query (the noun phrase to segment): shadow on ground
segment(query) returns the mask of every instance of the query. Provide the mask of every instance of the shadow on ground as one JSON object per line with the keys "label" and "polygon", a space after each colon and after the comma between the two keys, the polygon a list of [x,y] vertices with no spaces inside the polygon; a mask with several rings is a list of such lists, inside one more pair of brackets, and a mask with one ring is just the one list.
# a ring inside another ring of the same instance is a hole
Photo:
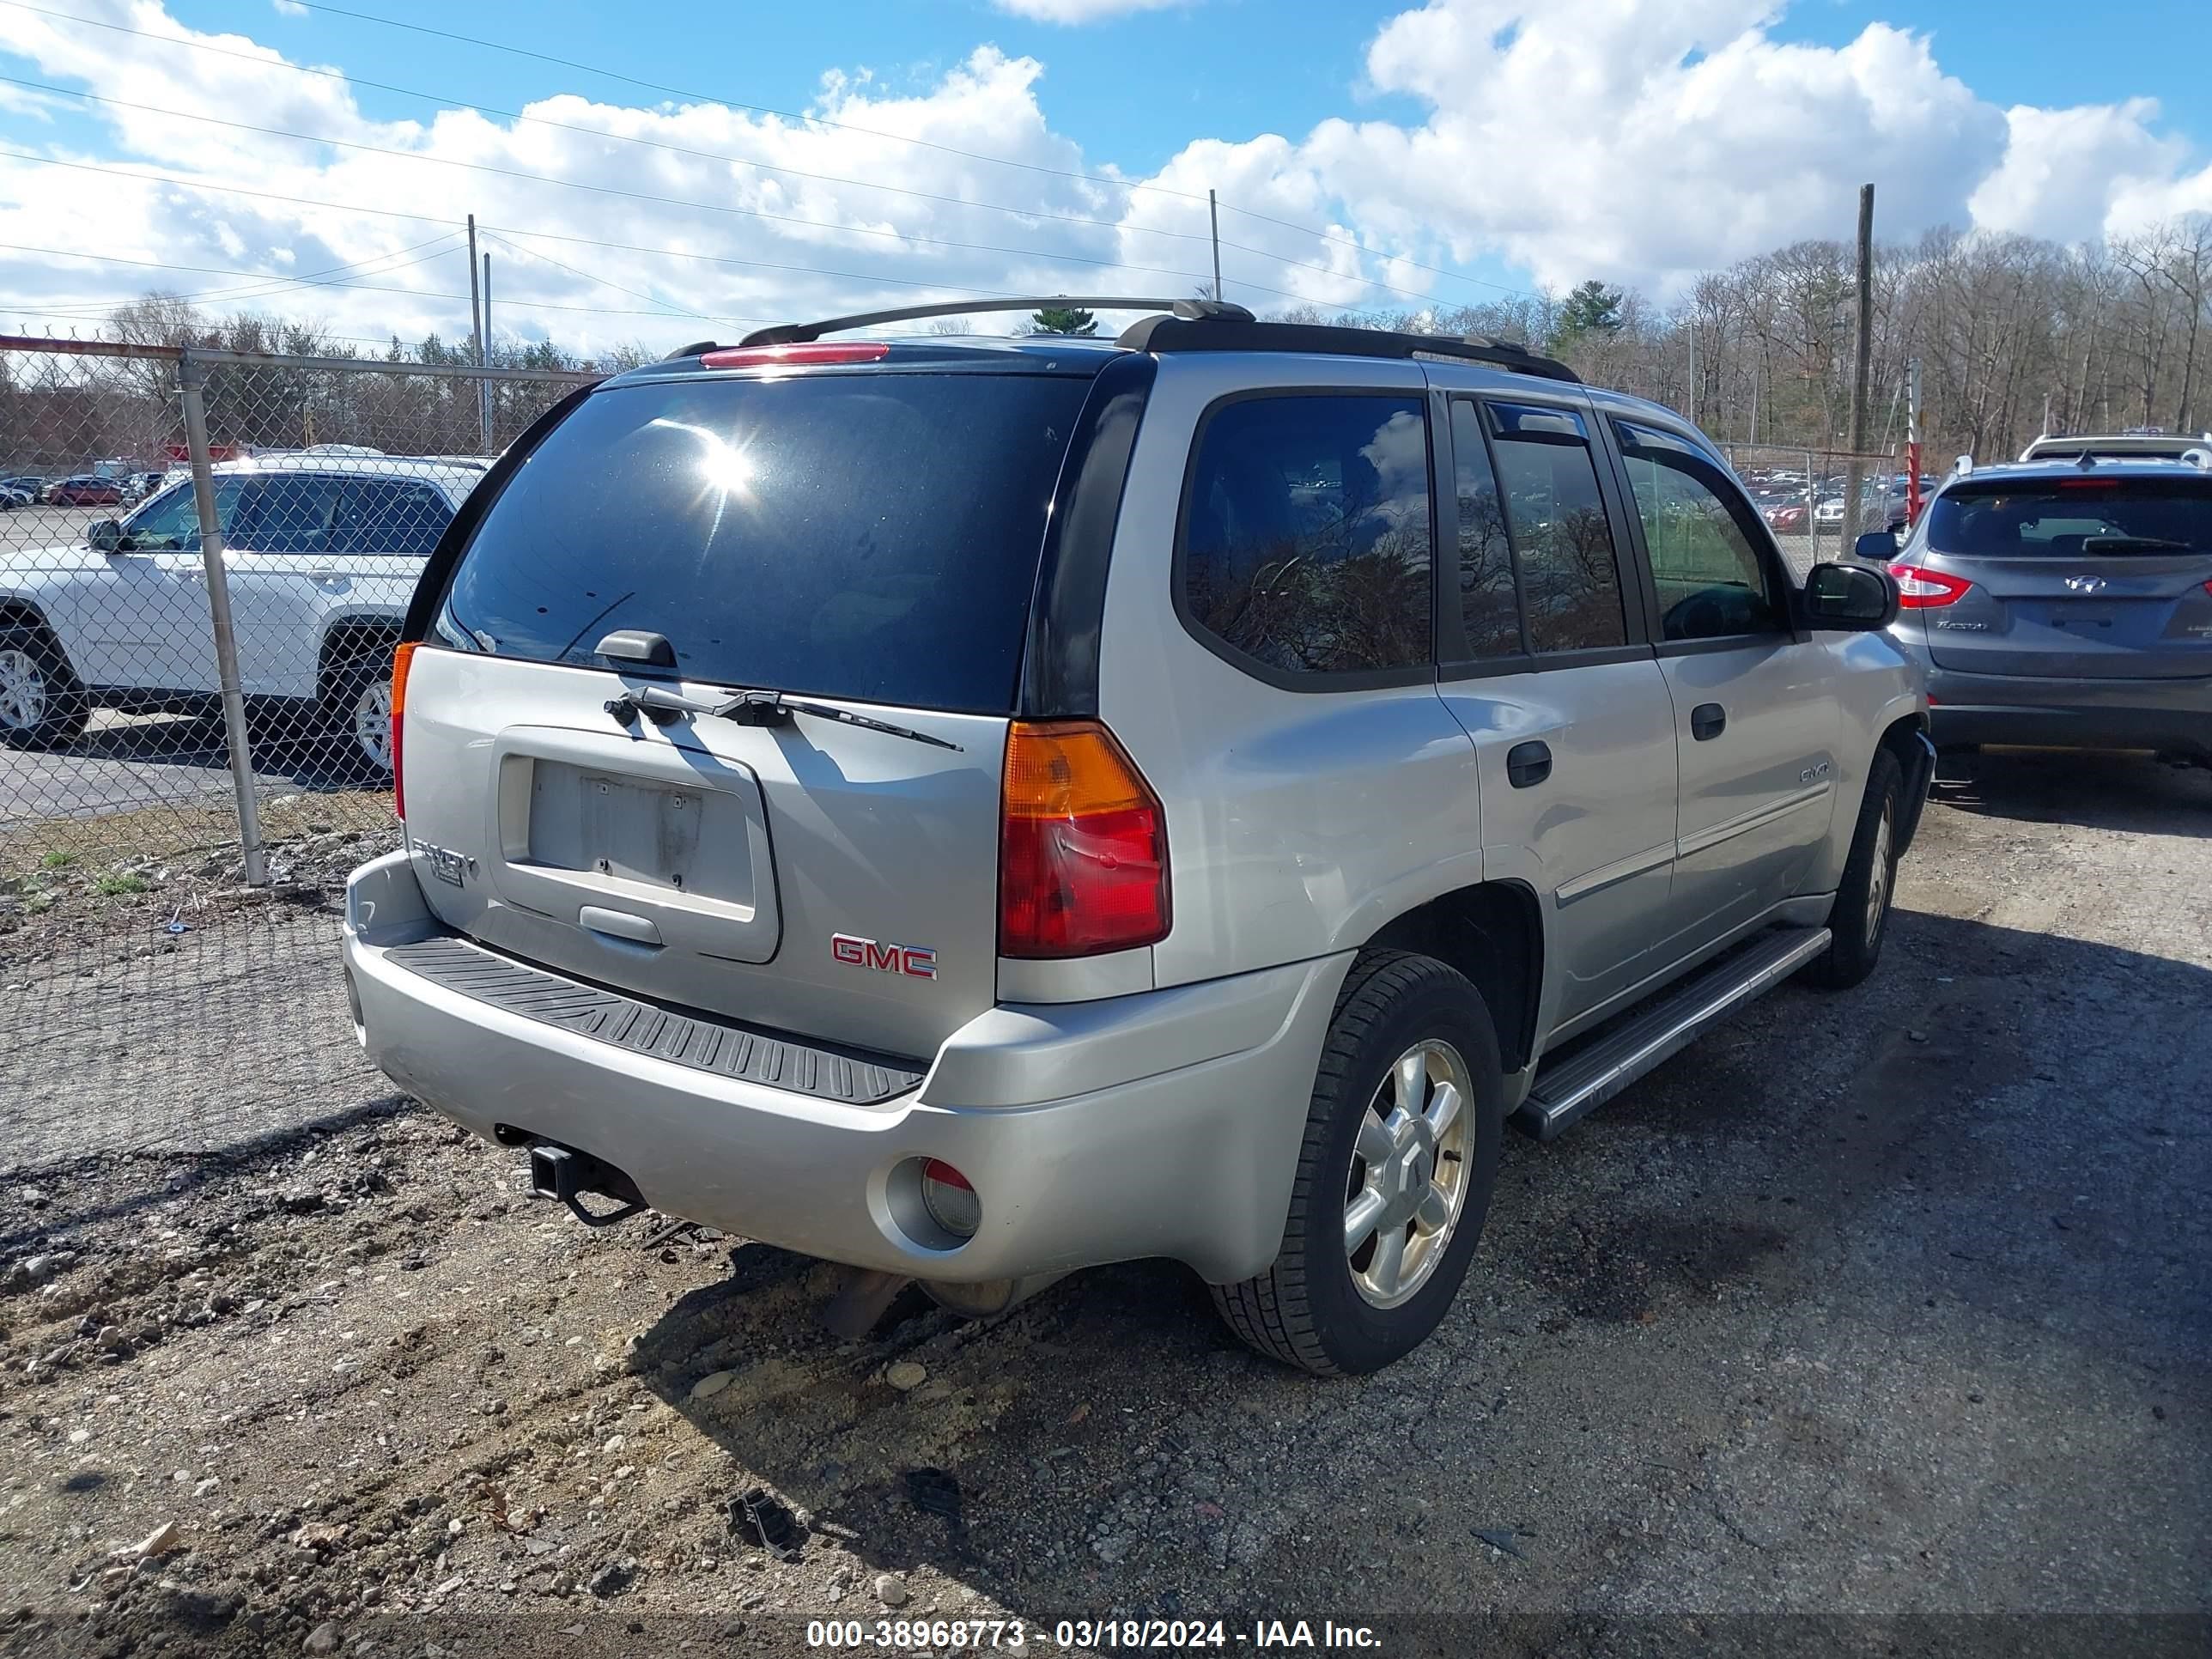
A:
{"label": "shadow on ground", "polygon": [[[802,1323],[836,1283],[833,1270],[757,1246],[738,1249],[732,1277],[678,1301],[641,1341],[639,1374],[777,1497],[841,1536],[875,1571],[933,1567],[1038,1621],[1112,1607],[1157,1615],[1375,1609],[1358,1585],[1465,1581],[1517,1607],[1572,1604],[1589,1585],[1636,1583],[1662,1603],[1693,1510],[1696,1551],[1759,1563],[1754,1578],[1830,1571],[1832,1521],[1930,1540],[1914,1565],[1936,1607],[1969,1576],[1957,1510],[1992,1482],[2143,1552],[2149,1607],[2188,1579],[2175,1540],[2212,1540],[2207,1503],[2114,1499],[2160,1458],[2168,1398],[2200,1413],[2187,1445],[2203,1450],[2212,1352],[2212,1252],[2198,1200],[2212,1172],[2195,1024],[2212,1002],[2212,971],[2123,949],[1937,916],[1902,914],[1882,975],[1841,997],[1789,988],[1655,1073],[1555,1147],[1510,1145],[1487,1237],[1448,1326],[1416,1356],[1375,1378],[1322,1382],[1247,1356],[1214,1322],[1202,1286],[1176,1267],[1133,1263],[1083,1274],[993,1326],[955,1325],[916,1296],[898,1304],[867,1343],[841,1346]],[[1972,1569],[1974,1606],[2025,1606],[2035,1595],[2043,1522],[2025,1520]],[[2007,1450],[2020,1441],[2069,1447],[2069,1471],[2025,1466]],[[2135,1399],[2124,1427],[2084,1421],[2085,1400]],[[765,1297],[789,1350],[759,1346]],[[902,1395],[886,1367],[916,1363],[927,1379]]]}
{"label": "shadow on ground", "polygon": [[1933,799],[1944,805],[1979,816],[2142,833],[2212,836],[2212,768],[2184,761],[2157,760],[2140,752],[1992,748],[1974,751],[1946,751],[1941,760]]}

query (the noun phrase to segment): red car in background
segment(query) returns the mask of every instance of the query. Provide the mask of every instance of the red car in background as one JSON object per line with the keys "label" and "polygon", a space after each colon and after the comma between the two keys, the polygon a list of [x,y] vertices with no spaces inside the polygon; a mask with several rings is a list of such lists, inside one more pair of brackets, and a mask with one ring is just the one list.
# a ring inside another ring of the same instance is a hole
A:
{"label": "red car in background", "polygon": [[1762,515],[1769,527],[1777,533],[1802,533],[1807,529],[1808,510],[1802,502],[1785,502],[1766,507]]}
{"label": "red car in background", "polygon": [[100,506],[121,506],[124,499],[122,481],[88,475],[65,478],[47,485],[41,492],[40,499],[51,505],[80,507]]}

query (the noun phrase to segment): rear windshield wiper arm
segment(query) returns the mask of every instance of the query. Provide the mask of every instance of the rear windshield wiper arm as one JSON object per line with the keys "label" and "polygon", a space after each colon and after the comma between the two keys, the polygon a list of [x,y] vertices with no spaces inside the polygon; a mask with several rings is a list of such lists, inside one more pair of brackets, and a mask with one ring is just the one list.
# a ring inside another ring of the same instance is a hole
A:
{"label": "rear windshield wiper arm", "polygon": [[641,709],[658,724],[665,725],[680,713],[729,719],[742,726],[787,725],[794,714],[805,714],[960,752],[963,746],[926,732],[868,717],[831,705],[795,697],[781,691],[750,688],[719,702],[694,699],[654,685],[625,689],[623,696],[606,702],[605,709],[627,726]]}

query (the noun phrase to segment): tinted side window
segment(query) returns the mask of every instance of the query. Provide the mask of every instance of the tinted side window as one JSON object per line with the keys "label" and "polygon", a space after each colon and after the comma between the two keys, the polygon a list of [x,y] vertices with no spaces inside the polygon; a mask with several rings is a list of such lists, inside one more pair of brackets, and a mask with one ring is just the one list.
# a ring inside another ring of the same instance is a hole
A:
{"label": "tinted side window", "polygon": [[[188,483],[156,495],[125,520],[123,528],[133,550],[198,550],[200,546],[200,530],[194,490]],[[234,476],[213,480],[219,527],[227,538],[232,534],[245,489],[245,481]]]}
{"label": "tinted side window", "polygon": [[1739,519],[1749,507],[1730,505],[1736,494],[1717,468],[1670,434],[1624,422],[1616,423],[1656,586],[1664,637],[1668,640],[1708,639],[1785,630],[1786,623],[1751,533]]}
{"label": "tinted side window", "polygon": [[1478,658],[1519,654],[1523,649],[1514,569],[1503,503],[1477,410],[1469,401],[1455,400],[1451,407],[1458,520],[1460,602],[1468,652]]}
{"label": "tinted side window", "polygon": [[330,550],[343,481],[334,477],[301,476],[269,478],[250,487],[235,539],[239,550],[270,553],[309,553]]}
{"label": "tinted side window", "polygon": [[334,546],[340,551],[424,557],[433,550],[453,512],[441,492],[426,484],[357,477],[345,482],[339,502]]}
{"label": "tinted side window", "polygon": [[1183,525],[1182,599],[1194,623],[1265,665],[1293,673],[1322,675],[1423,665],[1431,661],[1432,558],[1427,428],[1423,400],[1395,394],[1251,398],[1218,408],[1203,424]]}
{"label": "tinted side window", "polygon": [[1539,653],[1621,646],[1628,639],[1614,550],[1591,453],[1579,415],[1544,407],[1487,404],[1507,523],[1518,563],[1530,648]]}

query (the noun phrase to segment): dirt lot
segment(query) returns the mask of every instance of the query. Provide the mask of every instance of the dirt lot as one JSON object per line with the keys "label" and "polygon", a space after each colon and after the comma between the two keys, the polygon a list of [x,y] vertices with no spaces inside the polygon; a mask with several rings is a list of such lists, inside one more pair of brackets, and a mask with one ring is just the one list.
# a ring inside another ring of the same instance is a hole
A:
{"label": "dirt lot", "polygon": [[1062,1619],[1224,1620],[1224,1650],[1261,1650],[1255,1619],[1372,1626],[1381,1653],[2204,1652],[2212,1609],[2212,1121],[2204,1085],[2212,998],[2212,777],[2133,760],[1992,756],[1929,812],[1881,972],[1839,997],[1785,988],[1547,1149],[1513,1139],[1474,1279],[1437,1340],[1378,1378],[1323,1383],[1276,1370],[1231,1344],[1188,1274],[1146,1263],[1085,1273],[990,1326],[902,1300],[868,1340],[837,1341],[812,1323],[831,1271],[735,1239],[662,1234],[659,1217],[592,1234],[517,1192],[518,1161],[408,1109],[371,1108],[227,1158],[138,1158],[0,1175],[0,1652],[805,1652],[808,1619],[1020,1620],[1040,1652]]}

